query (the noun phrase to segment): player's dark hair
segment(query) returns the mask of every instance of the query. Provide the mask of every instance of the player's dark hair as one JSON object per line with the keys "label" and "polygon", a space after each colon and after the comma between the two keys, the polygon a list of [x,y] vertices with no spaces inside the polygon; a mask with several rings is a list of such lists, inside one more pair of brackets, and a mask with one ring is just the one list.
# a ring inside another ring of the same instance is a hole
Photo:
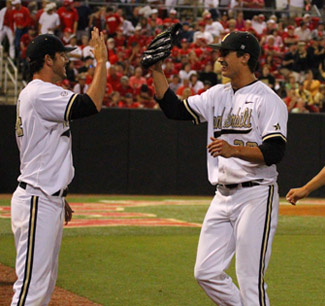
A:
{"label": "player's dark hair", "polygon": [[[250,58],[247,64],[248,64],[248,66],[251,72],[254,73],[256,71],[258,60],[254,58],[251,55]],[[239,57],[243,56],[246,52],[240,51],[235,52],[237,53],[237,57]]]}
{"label": "player's dark hair", "polygon": [[[31,81],[33,77],[34,73],[36,73],[40,71],[43,68],[45,61],[44,57],[43,57],[30,62],[28,62],[28,72],[27,81]],[[55,52],[47,54],[54,60],[55,58]]]}

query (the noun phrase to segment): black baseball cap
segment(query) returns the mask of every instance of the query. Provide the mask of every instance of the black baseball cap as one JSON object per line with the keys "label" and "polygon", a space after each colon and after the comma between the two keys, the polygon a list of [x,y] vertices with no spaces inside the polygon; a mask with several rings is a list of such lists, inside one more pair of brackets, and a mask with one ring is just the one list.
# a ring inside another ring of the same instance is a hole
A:
{"label": "black baseball cap", "polygon": [[47,54],[52,54],[58,52],[70,52],[77,48],[73,47],[65,47],[63,43],[57,36],[50,34],[43,34],[34,38],[29,44],[27,48],[26,55],[29,62],[42,58]]}
{"label": "black baseball cap", "polygon": [[258,41],[254,35],[248,32],[245,32],[235,31],[228,34],[222,39],[221,43],[215,44],[210,44],[209,46],[215,49],[223,49],[235,51],[242,51],[246,53],[249,53],[253,58],[257,59],[260,55],[260,46]]}

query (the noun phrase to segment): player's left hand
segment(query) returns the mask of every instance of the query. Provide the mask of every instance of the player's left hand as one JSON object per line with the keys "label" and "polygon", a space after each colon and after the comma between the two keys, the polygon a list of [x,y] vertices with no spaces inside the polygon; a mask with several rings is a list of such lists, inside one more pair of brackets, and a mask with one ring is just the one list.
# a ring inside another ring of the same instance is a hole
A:
{"label": "player's left hand", "polygon": [[69,224],[67,223],[71,221],[72,217],[72,215],[74,212],[67,201],[65,199],[65,225]]}
{"label": "player's left hand", "polygon": [[104,36],[103,32],[99,32],[99,28],[94,27],[93,31],[91,33],[91,39],[89,44],[93,49],[89,50],[93,53],[97,63],[101,63],[102,62],[106,63],[108,58],[108,54],[104,38]]}
{"label": "player's left hand", "polygon": [[212,141],[207,147],[208,150],[210,154],[214,157],[222,156],[226,158],[232,157],[233,156],[234,148],[229,143],[224,140],[212,137],[210,137],[211,141]]}
{"label": "player's left hand", "polygon": [[302,187],[300,188],[294,188],[289,191],[286,196],[286,200],[293,205],[296,205],[297,201],[308,196],[309,192],[304,188]]}

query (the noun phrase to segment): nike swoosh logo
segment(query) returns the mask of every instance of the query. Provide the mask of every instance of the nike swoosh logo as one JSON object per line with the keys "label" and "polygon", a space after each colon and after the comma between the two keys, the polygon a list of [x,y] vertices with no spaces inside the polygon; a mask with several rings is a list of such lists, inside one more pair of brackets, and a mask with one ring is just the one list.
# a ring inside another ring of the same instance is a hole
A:
{"label": "nike swoosh logo", "polygon": [[247,101],[246,100],[245,104],[253,103],[255,102]]}

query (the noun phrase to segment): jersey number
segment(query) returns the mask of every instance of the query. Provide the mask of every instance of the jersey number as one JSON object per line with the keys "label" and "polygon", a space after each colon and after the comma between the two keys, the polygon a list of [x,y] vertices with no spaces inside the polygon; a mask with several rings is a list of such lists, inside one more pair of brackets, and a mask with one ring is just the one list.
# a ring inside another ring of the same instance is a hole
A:
{"label": "jersey number", "polygon": [[22,125],[22,121],[20,116],[19,115],[19,102],[21,101],[18,101],[17,110],[16,121],[16,125],[15,127],[17,136],[20,137],[22,137],[24,135]]}
{"label": "jersey number", "polygon": [[[240,140],[234,140],[234,145],[241,146],[245,146],[245,145],[244,141]],[[247,142],[246,145],[248,147],[256,147],[259,145],[255,142]]]}

